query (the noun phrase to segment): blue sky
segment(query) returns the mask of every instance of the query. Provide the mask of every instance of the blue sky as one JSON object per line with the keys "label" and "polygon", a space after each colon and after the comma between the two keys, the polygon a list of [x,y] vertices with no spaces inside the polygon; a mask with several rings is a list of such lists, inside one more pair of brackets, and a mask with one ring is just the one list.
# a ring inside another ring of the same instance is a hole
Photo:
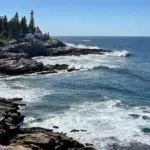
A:
{"label": "blue sky", "polygon": [[29,19],[29,13],[32,8],[35,12],[35,23],[40,27],[43,32],[49,31],[51,35],[56,36],[116,36],[150,36],[150,0],[11,0],[7,1],[1,1],[0,10],[0,15],[4,15],[6,14],[9,18],[14,15],[15,12],[18,11],[20,16],[26,15]]}

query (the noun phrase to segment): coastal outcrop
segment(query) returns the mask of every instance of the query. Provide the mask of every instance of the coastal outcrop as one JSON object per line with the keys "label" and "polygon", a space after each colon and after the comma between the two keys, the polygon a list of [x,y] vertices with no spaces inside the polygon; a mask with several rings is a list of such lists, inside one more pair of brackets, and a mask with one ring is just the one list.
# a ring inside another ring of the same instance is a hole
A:
{"label": "coastal outcrop", "polygon": [[19,106],[23,106],[25,105],[21,102],[22,100],[21,98],[17,98],[11,99],[0,98],[0,144],[1,144],[0,148],[12,150],[50,150],[48,149],[55,150],[94,150],[94,148],[89,144],[88,146],[84,146],[84,145],[69,137],[64,133],[53,132],[53,130],[40,128],[21,128],[23,127],[23,123],[24,117],[19,111]]}
{"label": "coastal outcrop", "polygon": [[24,53],[28,55],[29,57],[44,56],[59,56],[74,55],[78,56],[79,55],[96,54],[101,54],[101,55],[105,53],[106,52],[112,52],[109,50],[99,49],[81,48],[77,48],[72,46],[68,46],[64,43],[58,40],[54,39],[49,39],[49,40],[44,42],[40,40],[34,39],[27,41],[26,40],[18,41],[13,41],[8,43],[1,47],[0,48],[0,52],[3,53],[15,53],[19,54],[20,53]]}
{"label": "coastal outcrop", "polygon": [[59,69],[60,70],[64,70],[70,72],[74,71],[76,69],[72,68],[68,68],[70,67],[66,64],[62,64],[50,65],[44,66],[43,62],[36,62],[38,61],[32,59],[32,57],[39,56],[60,56],[77,55],[75,56],[81,55],[94,54],[98,54],[102,55],[106,52],[112,52],[101,49],[91,49],[71,47],[58,40],[53,39],[49,39],[49,40],[44,42],[40,40],[35,39],[29,40],[13,41],[6,43],[8,44],[1,45],[0,50],[0,72],[1,74],[12,75],[17,75],[35,73],[42,74],[53,73],[57,73]]}
{"label": "coastal outcrop", "polygon": [[46,55],[51,56],[68,56],[73,55],[77,56],[84,55],[93,54],[97,54],[102,55],[107,52],[107,53],[112,51],[109,50],[97,49],[79,48],[67,46],[65,47],[52,48],[46,49]]}
{"label": "coastal outcrop", "polygon": [[[8,58],[0,59],[0,72],[1,74],[14,75],[28,74],[35,73],[41,74],[52,73],[57,73],[57,71],[60,71],[67,70],[69,66],[65,64],[47,65],[45,65],[41,62],[37,62],[36,60],[30,59],[21,58],[15,57],[10,57],[12,58]],[[72,69],[71,71],[73,71]]]}

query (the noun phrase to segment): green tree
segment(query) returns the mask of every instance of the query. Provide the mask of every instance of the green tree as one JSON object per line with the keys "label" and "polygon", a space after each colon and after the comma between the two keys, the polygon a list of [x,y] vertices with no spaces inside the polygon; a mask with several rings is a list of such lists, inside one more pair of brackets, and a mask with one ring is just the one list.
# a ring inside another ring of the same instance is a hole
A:
{"label": "green tree", "polygon": [[27,33],[28,32],[27,21],[25,16],[23,17],[22,18],[20,22],[20,29],[21,33]]}
{"label": "green tree", "polygon": [[18,25],[15,19],[16,18],[14,18],[10,20],[9,23],[9,38],[12,39],[18,39],[20,35],[20,28],[19,30]]}
{"label": "green tree", "polygon": [[0,34],[2,34],[2,33],[3,27],[2,29],[3,23],[3,18],[4,17],[0,16]]}
{"label": "green tree", "polygon": [[14,18],[16,21],[18,27],[19,29],[19,15],[17,11],[14,17]]}
{"label": "green tree", "polygon": [[5,31],[8,31],[8,20],[6,14],[3,19],[3,26]]}
{"label": "green tree", "polygon": [[8,26],[8,20],[6,14],[3,18],[3,29],[2,34],[6,39],[8,36],[8,31],[9,33],[8,29],[9,31]]}

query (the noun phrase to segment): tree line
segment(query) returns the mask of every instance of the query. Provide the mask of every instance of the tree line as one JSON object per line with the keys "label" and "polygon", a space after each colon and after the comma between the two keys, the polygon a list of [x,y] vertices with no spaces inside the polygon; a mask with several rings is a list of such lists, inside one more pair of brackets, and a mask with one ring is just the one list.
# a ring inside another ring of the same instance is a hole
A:
{"label": "tree line", "polygon": [[21,34],[30,33],[34,33],[35,29],[34,20],[31,19],[29,24],[27,24],[27,20],[25,16],[22,17],[20,21],[19,18],[18,12],[16,12],[16,13],[13,18],[12,17],[9,21],[6,15],[2,16],[0,16],[0,39],[17,39],[19,38]]}

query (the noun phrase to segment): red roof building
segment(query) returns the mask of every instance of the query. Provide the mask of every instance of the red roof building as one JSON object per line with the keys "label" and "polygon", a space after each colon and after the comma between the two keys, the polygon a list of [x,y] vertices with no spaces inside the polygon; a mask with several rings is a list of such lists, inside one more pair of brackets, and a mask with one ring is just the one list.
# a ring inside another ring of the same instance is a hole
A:
{"label": "red roof building", "polygon": [[42,33],[41,30],[37,28],[35,31],[35,33]]}

